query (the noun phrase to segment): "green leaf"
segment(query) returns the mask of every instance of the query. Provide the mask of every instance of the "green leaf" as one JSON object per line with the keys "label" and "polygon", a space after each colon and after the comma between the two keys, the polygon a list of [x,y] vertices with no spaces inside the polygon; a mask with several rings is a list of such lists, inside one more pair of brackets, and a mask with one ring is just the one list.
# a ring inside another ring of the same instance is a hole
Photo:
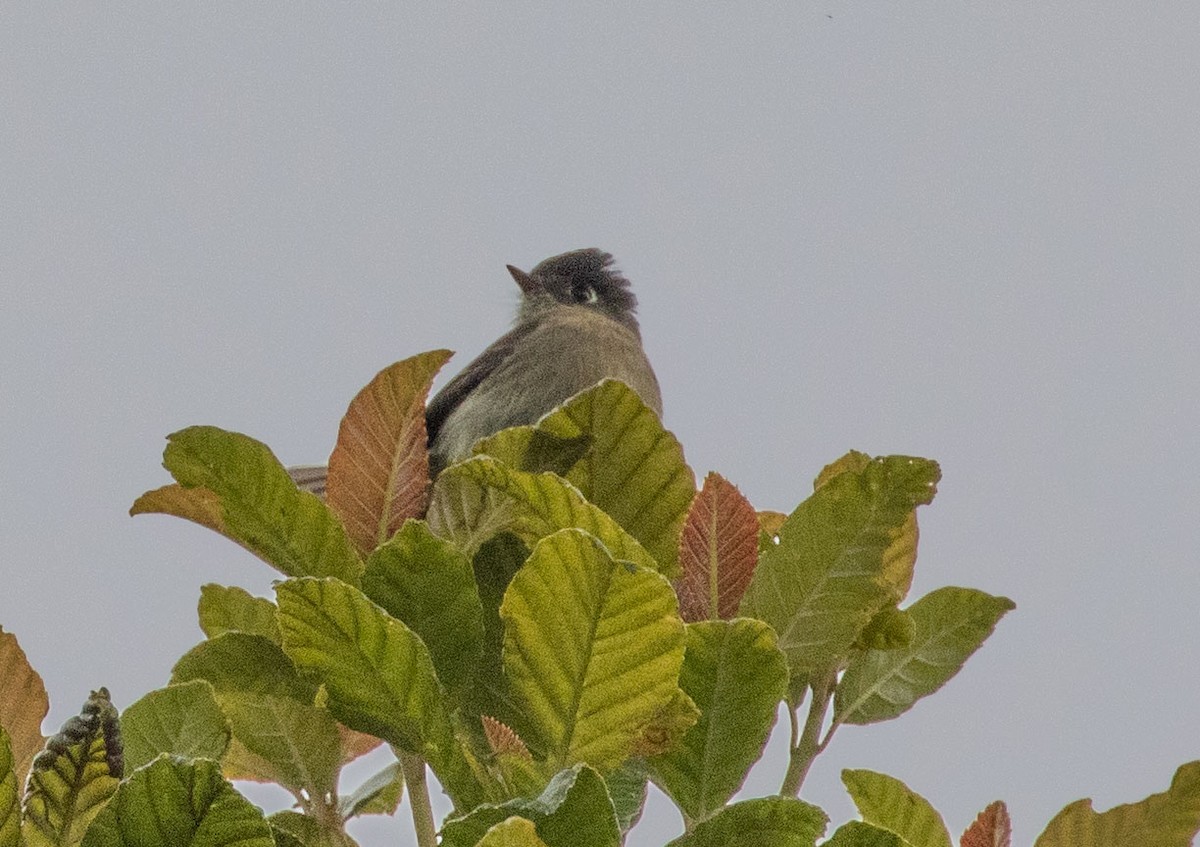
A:
{"label": "green leaf", "polygon": [[530,551],[526,545],[510,533],[504,532],[486,541],[474,555],[472,565],[483,609],[484,632],[482,658],[472,679],[472,684],[463,691],[465,713],[472,715],[492,715],[523,731],[527,730],[519,709],[511,699],[503,672],[502,651],[504,633],[499,611],[504,592],[512,578],[528,558]]}
{"label": "green leaf", "polygon": [[191,762],[163,757],[135,773],[122,785],[107,807],[99,814],[83,841],[83,847],[248,847],[274,847],[270,829],[260,810],[239,794],[221,776],[218,763],[205,760]]}
{"label": "green leaf", "polygon": [[406,520],[424,514],[429,480],[429,466],[424,403],[434,376],[452,354],[447,350],[435,350],[400,361],[380,371],[353,399],[341,423],[337,443],[329,459],[326,501],[343,522],[358,551],[365,556],[393,535]]}
{"label": "green leaf", "polygon": [[387,542],[374,551],[368,559],[363,579],[363,593],[421,637],[428,649],[439,678],[446,687],[454,689],[463,684],[476,668],[481,653],[484,630],[483,610],[470,560],[452,544],[433,535],[425,523],[410,520]]}
{"label": "green leaf", "polygon": [[427,518],[434,533],[453,542],[458,548],[472,555],[488,540],[501,532],[511,532],[530,548],[547,535],[564,528],[582,529],[599,539],[614,558],[627,560],[643,567],[658,570],[659,566],[648,552],[607,514],[586,500],[573,485],[552,473],[532,474],[517,471],[489,457],[477,457],[453,466],[440,474],[434,486]]}
{"label": "green leaf", "polygon": [[897,834],[860,821],[851,821],[838,828],[830,839],[822,843],[821,847],[909,847]]}
{"label": "green leaf", "polygon": [[619,767],[606,775],[606,782],[618,820],[621,832],[626,833],[637,824],[642,815],[647,798],[648,778],[649,769],[644,759],[636,757],[628,760]]}
{"label": "green leaf", "polygon": [[59,732],[48,741],[46,747],[33,761],[26,790],[22,834],[26,847],[44,847],[79,844],[92,821],[100,813],[116,790],[124,768],[118,717],[105,688],[92,693],[79,714],[67,720]]}
{"label": "green leaf", "polygon": [[534,823],[539,837],[550,847],[617,847],[620,843],[620,835],[614,810],[603,778],[593,769],[584,765],[578,765],[556,775],[537,798],[513,800],[499,805],[483,804],[462,817],[446,822],[442,830],[441,847],[474,847],[490,828],[513,816],[526,818]]}
{"label": "green leaf", "polygon": [[786,660],[776,646],[776,636],[768,625],[750,618],[731,621],[710,621],[687,624],[687,647],[679,684],[702,712],[699,721],[685,734],[681,745],[651,760],[658,785],[670,795],[690,821],[704,820],[720,809],[740,788],[751,765],[758,760],[775,721],[778,705],[785,693],[788,679]]}
{"label": "green leaf", "polygon": [[231,693],[221,697],[221,705],[230,722],[235,743],[225,760],[225,774],[230,778],[277,783],[297,797],[319,798],[334,792],[341,763],[341,737],[336,723],[326,709],[283,697]]}
{"label": "green leaf", "polygon": [[[534,472],[552,470],[563,476],[580,490],[586,499],[612,517],[646,548],[669,577],[677,573],[680,529],[696,491],[694,474],[685,462],[681,446],[673,434],[664,429],[657,415],[625,383],[609,379],[575,396],[533,425],[503,431],[479,443],[474,451],[496,457],[520,470]],[[547,445],[585,445],[568,467],[562,467],[563,449],[547,450]]]}
{"label": "green leaf", "polygon": [[267,818],[277,847],[354,847],[354,843],[348,841],[343,832],[334,833],[322,828],[321,824],[313,816],[290,810],[285,810],[272,814]]}
{"label": "green leaf", "polygon": [[404,784],[403,768],[399,762],[392,762],[370,777],[349,795],[341,796],[338,803],[339,813],[344,819],[369,814],[378,814],[389,815],[394,814],[402,799]]}
{"label": "green leaf", "polygon": [[727,807],[711,818],[698,824],[687,834],[670,842],[668,847],[814,847],[817,838],[824,833],[828,818],[820,808],[794,798],[775,796],[744,801]]}
{"label": "green leaf", "polygon": [[290,697],[301,702],[311,703],[316,695],[316,686],[301,678],[291,660],[279,645],[263,636],[237,632],[228,632],[200,643],[178,660],[172,671],[171,683],[176,684],[201,679],[208,681],[217,693],[236,692]]}
{"label": "green leaf", "polygon": [[942,818],[924,798],[914,792],[897,779],[874,771],[846,769],[842,771],[842,779],[865,822],[896,834],[912,847],[951,847],[951,839]]}
{"label": "green leaf", "polygon": [[18,784],[23,786],[31,761],[45,743],[40,727],[49,710],[49,701],[42,679],[32,667],[14,635],[0,629],[0,678],[5,682],[0,688],[0,726],[8,731]]}
{"label": "green leaf", "polygon": [[152,691],[127,708],[121,716],[121,722],[127,766],[131,771],[155,759],[162,752],[190,759],[207,758],[219,761],[227,749],[230,739],[229,725],[216,700],[212,686],[205,680],[196,680]]}
{"label": "green leaf", "polygon": [[513,816],[491,827],[478,843],[477,847],[547,847],[544,841],[538,838],[535,824],[527,819],[521,817]]}
{"label": "green leaf", "polygon": [[1102,813],[1094,812],[1090,800],[1080,800],[1067,806],[1050,823],[1035,843],[1035,847],[1148,847],[1189,847],[1200,828],[1200,761],[1193,761],[1178,768],[1167,792],[1152,795],[1137,803],[1121,805]]}
{"label": "green leaf", "polygon": [[478,789],[454,738],[442,691],[426,646],[408,627],[388,615],[355,588],[335,579],[302,578],[284,581],[276,586],[284,648],[298,667],[322,681],[329,695],[329,710],[348,727],[380,737],[405,750],[418,753],[428,761],[457,804],[469,804]]}
{"label": "green leaf", "polygon": [[7,732],[0,725],[0,847],[20,847],[21,841],[19,788],[14,759],[12,754],[10,738]]}
{"label": "green leaf", "polygon": [[914,603],[906,612],[914,626],[914,633],[907,647],[889,650],[868,650],[853,659],[837,687],[833,720],[839,723],[864,724],[895,718],[911,708],[915,702],[939,689],[960,670],[967,659],[982,645],[1002,616],[1014,607],[1012,601],[973,589],[946,587],[934,591]]}
{"label": "green leaf", "polygon": [[715,472],[710,472],[689,508],[680,539],[680,562],[682,573],[677,585],[682,618],[688,622],[711,619],[729,619],[734,617],[751,579],[758,560],[759,519],[753,507],[734,485]]}
{"label": "green leaf", "polygon": [[573,529],[557,532],[541,540],[508,587],[500,612],[505,626],[504,665],[513,693],[546,749],[551,765],[565,766],[584,761],[604,771],[613,768],[630,755],[639,736],[676,697],[684,649],[684,633],[673,590],[664,578],[653,571],[614,561],[593,536]]}
{"label": "green leaf", "polygon": [[762,555],[741,608],[741,614],[767,621],[776,631],[793,677],[802,677],[823,671],[847,653],[873,616],[895,595],[884,574],[884,557],[895,539],[901,534],[914,507],[931,501],[940,472],[934,461],[896,456],[874,459],[860,471],[845,471],[828,480],[790,515],[780,529],[779,543],[768,547]]}
{"label": "green leaf", "polygon": [[[288,576],[336,576],[356,584],[362,567],[341,522],[317,496],[299,490],[269,448],[250,437],[209,426],[194,426],[172,434],[164,454],[164,466],[185,489],[202,488],[213,492],[221,504],[221,524],[215,527],[207,520],[198,521],[218,530]],[[177,514],[162,506],[160,493],[152,492],[133,504],[132,514],[159,511]]]}
{"label": "green leaf", "polygon": [[198,610],[200,626],[208,638],[214,638],[227,632],[239,632],[262,636],[278,644],[280,637],[276,614],[276,606],[270,600],[252,595],[242,588],[210,584],[202,586]]}
{"label": "green leaf", "polygon": [[873,617],[860,634],[855,647],[861,650],[895,651],[909,646],[916,634],[916,625],[908,612],[895,606],[884,606]]}

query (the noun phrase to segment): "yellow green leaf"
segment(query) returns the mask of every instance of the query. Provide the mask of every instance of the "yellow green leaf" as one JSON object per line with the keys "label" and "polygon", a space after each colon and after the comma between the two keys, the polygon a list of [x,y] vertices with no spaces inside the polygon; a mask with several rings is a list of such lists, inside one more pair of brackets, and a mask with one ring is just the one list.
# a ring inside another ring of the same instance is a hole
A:
{"label": "yellow green leaf", "polygon": [[1200,829],[1200,761],[1193,761],[1178,768],[1167,791],[1149,796],[1140,802],[1116,806],[1103,813],[1095,813],[1090,800],[1080,800],[1067,806],[1050,823],[1036,841],[1034,847],[1150,847],[1191,847],[1194,837]]}
{"label": "yellow green leaf", "polygon": [[59,847],[79,844],[88,828],[115,792],[124,770],[124,764],[118,717],[105,688],[92,693],[79,714],[67,720],[58,733],[49,739],[45,748],[33,761],[26,790],[22,833],[26,847]]}
{"label": "yellow green leaf", "polygon": [[[146,494],[135,503],[130,513],[162,512],[182,516],[218,530],[288,576],[336,576],[357,584],[362,566],[340,521],[318,496],[300,490],[267,446],[249,437],[210,426],[195,426],[171,434],[164,452],[164,465],[185,489],[205,489],[212,494],[185,495],[168,487]],[[218,521],[213,515],[212,495],[218,499],[221,511]]]}
{"label": "yellow green leaf", "polygon": [[663,577],[654,571],[615,561],[595,538],[582,531],[569,528],[543,538],[510,583],[499,611],[505,625],[503,659],[512,692],[547,752],[551,765],[562,766],[585,762],[604,771],[612,768],[629,756],[641,732],[676,698],[685,637],[673,590]]}
{"label": "yellow green leaf", "polygon": [[552,473],[531,474],[516,470],[490,457],[477,457],[447,468],[435,482],[427,518],[434,533],[453,542],[458,548],[473,556],[482,544],[503,531],[511,532],[531,549],[543,537],[564,528],[581,529],[596,537],[614,558],[626,560],[643,567],[659,570],[658,564],[642,545],[599,508],[586,500],[574,486]]}
{"label": "yellow green leaf", "polygon": [[578,394],[531,426],[511,428],[481,441],[474,451],[496,457],[523,472],[554,471],[575,485],[587,500],[599,507],[642,544],[668,576],[675,574],[682,523],[696,491],[694,474],[686,464],[680,444],[633,390],[620,381],[608,379]]}
{"label": "yellow green leaf", "polygon": [[951,847],[951,838],[942,818],[926,800],[894,777],[872,771],[847,769],[842,771],[842,779],[865,823],[896,833],[910,847]]}

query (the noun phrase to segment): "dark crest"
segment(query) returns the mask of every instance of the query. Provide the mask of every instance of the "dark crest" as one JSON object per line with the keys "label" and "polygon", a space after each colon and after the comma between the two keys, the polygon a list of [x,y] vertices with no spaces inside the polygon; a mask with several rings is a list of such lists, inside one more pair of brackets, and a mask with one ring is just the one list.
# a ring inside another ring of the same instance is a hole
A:
{"label": "dark crest", "polygon": [[637,300],[631,290],[629,281],[614,267],[612,255],[596,248],[588,248],[565,253],[543,260],[528,274],[528,278],[543,292],[561,303],[596,308],[636,332],[638,327],[635,315]]}

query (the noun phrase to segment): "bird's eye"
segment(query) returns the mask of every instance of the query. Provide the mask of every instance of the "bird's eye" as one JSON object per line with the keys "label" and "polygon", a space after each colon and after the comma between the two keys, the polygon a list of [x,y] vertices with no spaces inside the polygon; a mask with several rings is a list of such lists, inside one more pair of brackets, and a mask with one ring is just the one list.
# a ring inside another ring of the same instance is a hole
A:
{"label": "bird's eye", "polygon": [[598,295],[594,287],[587,285],[579,285],[574,288],[573,292],[573,296],[576,302],[582,304],[592,304],[598,301]]}

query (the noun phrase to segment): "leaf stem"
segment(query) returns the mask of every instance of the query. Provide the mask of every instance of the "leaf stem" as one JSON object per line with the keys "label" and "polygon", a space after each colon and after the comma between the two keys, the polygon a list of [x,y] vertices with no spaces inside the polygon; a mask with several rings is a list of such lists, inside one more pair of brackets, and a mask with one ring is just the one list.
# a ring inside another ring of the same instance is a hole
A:
{"label": "leaf stem", "polygon": [[418,847],[437,847],[436,829],[429,795],[425,761],[419,755],[395,749],[400,762],[409,796]]}
{"label": "leaf stem", "polygon": [[832,697],[836,674],[835,669],[811,685],[812,695],[802,733],[797,740],[798,719],[795,708],[788,706],[791,712],[792,740],[790,747],[789,764],[780,791],[780,795],[797,796],[814,759],[828,745],[829,737],[821,741],[820,734]]}

